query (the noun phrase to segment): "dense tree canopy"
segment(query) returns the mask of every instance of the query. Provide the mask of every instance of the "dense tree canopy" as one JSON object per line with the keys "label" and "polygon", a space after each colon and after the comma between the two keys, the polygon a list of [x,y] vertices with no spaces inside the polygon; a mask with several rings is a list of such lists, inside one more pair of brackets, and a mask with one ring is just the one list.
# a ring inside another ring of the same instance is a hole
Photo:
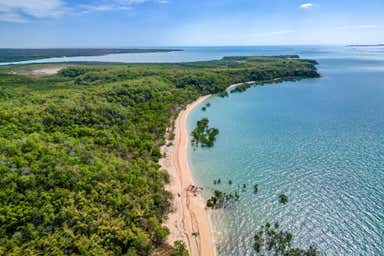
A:
{"label": "dense tree canopy", "polygon": [[[159,169],[158,161],[161,156],[159,146],[163,144],[166,127],[177,114],[180,109],[200,95],[221,92],[231,83],[251,80],[266,81],[277,78],[293,79],[319,76],[312,62],[288,57],[275,58],[261,57],[243,58],[228,58],[218,61],[177,64],[84,64],[66,68],[57,75],[40,78],[9,74],[10,70],[17,72],[25,67],[7,67],[0,70],[0,254],[15,255],[148,255],[152,249],[162,244],[169,231],[161,225],[169,210],[170,194],[163,188],[168,179],[167,173]],[[184,249],[178,244],[179,255],[185,255]]]}

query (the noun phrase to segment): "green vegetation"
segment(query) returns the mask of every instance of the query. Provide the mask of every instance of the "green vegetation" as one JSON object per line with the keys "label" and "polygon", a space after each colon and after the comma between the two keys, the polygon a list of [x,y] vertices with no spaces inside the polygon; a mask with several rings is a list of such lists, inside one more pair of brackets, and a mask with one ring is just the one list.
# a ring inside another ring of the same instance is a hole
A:
{"label": "green vegetation", "polygon": [[214,180],[213,183],[215,185],[217,185],[221,184],[221,179],[219,178],[218,180]]}
{"label": "green vegetation", "polygon": [[165,143],[165,130],[170,126],[180,110],[199,96],[223,91],[229,84],[251,80],[269,80],[275,77],[295,78],[317,77],[316,69],[311,62],[299,59],[264,57],[242,58],[240,62],[235,58],[229,58],[219,61],[173,64],[80,64],[66,68],[57,75],[40,78],[9,74],[32,66],[0,67],[0,255],[149,255],[154,249],[162,246],[169,231],[161,225],[169,210],[170,194],[163,188],[168,179],[167,173],[159,169],[158,161],[161,156],[159,147]]}
{"label": "green vegetation", "polygon": [[279,197],[279,202],[283,204],[286,204],[288,201],[288,196],[284,194],[280,194]]}
{"label": "green vegetation", "polygon": [[176,241],[174,244],[174,250],[175,251],[171,252],[170,256],[187,256],[189,255],[187,249],[185,247],[184,243],[180,241]]}
{"label": "green vegetation", "polygon": [[292,248],[292,241],[293,237],[291,233],[284,231],[279,230],[279,224],[275,223],[273,228],[270,223],[266,223],[266,225],[260,227],[256,233],[254,237],[254,248],[258,256],[259,255],[263,255],[294,256],[314,256],[318,255],[317,248],[311,245],[308,249]]}
{"label": "green vegetation", "polygon": [[206,103],[206,105],[202,107],[202,111],[206,111],[208,107],[209,108],[210,107],[210,103],[208,103],[210,102]]}
{"label": "green vegetation", "polygon": [[216,136],[219,134],[219,130],[215,128],[209,128],[208,124],[209,122],[210,121],[206,118],[200,119],[202,120],[197,121],[197,125],[195,129],[192,132],[192,144],[196,147],[200,145],[203,147],[211,147],[213,146],[216,139]]}
{"label": "green vegetation", "polygon": [[145,53],[162,52],[181,51],[177,49],[123,49],[101,48],[59,48],[55,49],[51,48],[47,49],[4,49],[0,49],[0,62],[11,62],[31,60],[41,59],[55,57],[64,57],[87,56],[98,56],[110,54],[135,53]]}
{"label": "green vegetation", "polygon": [[222,91],[224,92],[220,92],[217,94],[218,96],[223,98],[228,97],[228,92],[226,91]]}
{"label": "green vegetation", "polygon": [[238,201],[240,198],[239,192],[235,191],[234,193],[225,193],[221,191],[217,190],[216,189],[210,199],[207,200],[207,207],[214,209],[219,209],[224,207],[233,201]]}
{"label": "green vegetation", "polygon": [[254,187],[254,194],[257,194],[258,192],[258,184],[255,184]]}
{"label": "green vegetation", "polygon": [[151,256],[187,256],[189,255],[184,243],[181,241],[175,241],[173,245],[173,246],[166,244],[164,244],[152,251]]}
{"label": "green vegetation", "polygon": [[207,200],[207,207],[211,208],[216,209],[223,207],[225,198],[225,194],[223,192],[216,190],[215,190],[213,195],[212,195],[210,199]]}

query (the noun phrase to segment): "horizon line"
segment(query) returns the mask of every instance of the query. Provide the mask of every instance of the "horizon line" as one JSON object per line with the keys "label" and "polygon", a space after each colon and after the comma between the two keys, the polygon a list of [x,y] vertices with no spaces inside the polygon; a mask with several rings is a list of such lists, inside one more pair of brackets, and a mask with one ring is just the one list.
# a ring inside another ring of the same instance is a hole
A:
{"label": "horizon line", "polygon": [[151,49],[162,48],[193,47],[257,47],[280,46],[348,46],[371,45],[380,45],[383,43],[352,43],[338,44],[333,44],[243,44],[245,45],[240,44],[206,45],[148,45],[116,46],[79,46],[63,47],[57,46],[35,47],[0,47],[0,49],[16,49],[14,50],[21,49],[142,49],[153,48]]}

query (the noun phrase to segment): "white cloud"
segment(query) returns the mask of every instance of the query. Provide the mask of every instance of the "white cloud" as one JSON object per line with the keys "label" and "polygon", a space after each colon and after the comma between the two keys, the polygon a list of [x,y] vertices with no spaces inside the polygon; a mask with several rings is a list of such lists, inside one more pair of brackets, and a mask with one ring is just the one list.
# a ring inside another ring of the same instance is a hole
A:
{"label": "white cloud", "polygon": [[304,9],[309,9],[313,7],[313,4],[311,3],[304,3],[300,5],[299,8]]}
{"label": "white cloud", "polygon": [[26,22],[33,18],[56,18],[66,14],[84,14],[92,12],[105,11],[123,11],[132,9],[132,5],[142,4],[146,2],[152,2],[164,4],[168,3],[168,0],[111,0],[107,1],[103,0],[95,0],[88,4],[76,4],[69,6],[65,1],[67,0],[0,0],[0,21],[11,22]]}
{"label": "white cloud", "polygon": [[285,35],[295,32],[294,30],[281,30],[277,31],[273,31],[260,33],[253,34],[254,37],[270,37],[274,36]]}
{"label": "white cloud", "polygon": [[15,13],[0,12],[0,21],[13,22],[20,23],[24,23],[28,21],[20,15],[19,15]]}
{"label": "white cloud", "polygon": [[0,21],[17,22],[23,22],[27,21],[27,16],[38,18],[57,17],[64,14],[66,8],[64,2],[61,0],[0,0]]}
{"label": "white cloud", "polygon": [[127,5],[135,4],[139,4],[149,1],[147,0],[115,0],[115,2],[117,2],[121,4],[129,4]]}
{"label": "white cloud", "polygon": [[80,13],[85,14],[85,13],[96,12],[101,11],[99,12],[108,11],[123,11],[130,10],[131,8],[130,6],[124,5],[82,5],[77,7],[80,9]]}

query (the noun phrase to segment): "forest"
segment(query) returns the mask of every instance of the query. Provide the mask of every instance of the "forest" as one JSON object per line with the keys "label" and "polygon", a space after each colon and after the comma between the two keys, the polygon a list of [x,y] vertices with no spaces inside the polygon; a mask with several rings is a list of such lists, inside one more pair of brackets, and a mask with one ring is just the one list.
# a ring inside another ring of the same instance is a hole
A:
{"label": "forest", "polygon": [[[293,80],[319,77],[314,62],[291,56],[272,57],[229,57],[215,61],[172,64],[108,64],[98,63],[71,64],[56,75],[36,77],[17,74],[23,69],[32,66],[7,66],[0,69],[0,255],[152,255],[155,249],[162,247],[169,232],[162,224],[170,209],[171,194],[163,187],[169,180],[167,172],[159,168],[158,161],[161,157],[160,146],[166,142],[164,138],[166,129],[186,105],[202,95],[223,92],[230,84],[249,81]],[[172,255],[185,255],[185,251],[178,243]]]}

